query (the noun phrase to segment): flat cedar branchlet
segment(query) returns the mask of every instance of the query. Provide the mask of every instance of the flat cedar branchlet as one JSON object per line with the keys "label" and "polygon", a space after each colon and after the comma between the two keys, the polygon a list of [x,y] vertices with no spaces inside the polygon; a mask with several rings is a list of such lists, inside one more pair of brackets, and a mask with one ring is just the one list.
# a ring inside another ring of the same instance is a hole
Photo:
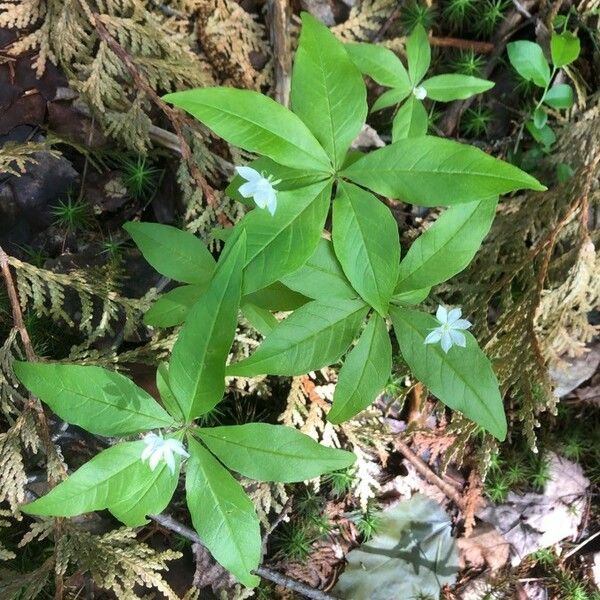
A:
{"label": "flat cedar branchlet", "polygon": [[[545,190],[544,186],[522,170],[470,146],[424,134],[422,99],[447,101],[480,93],[492,87],[490,82],[466,75],[440,75],[426,79],[431,52],[425,30],[419,25],[407,41],[408,70],[397,57],[381,46],[342,43],[323,25],[305,12],[292,77],[290,110],[256,91],[221,87],[207,87],[168,94],[163,100],[184,110],[230,144],[258,156],[247,165],[241,165],[226,192],[233,198],[256,206],[222,236],[227,240],[217,262],[199,238],[170,226],[132,221],[124,226],[148,262],[161,274],[182,284],[158,298],[144,319],[152,327],[181,326],[169,360],[155,373],[160,403],[125,376],[100,367],[54,363],[16,363],[15,371],[22,384],[65,421],[115,441],[44,496],[20,508],[25,513],[63,518],[106,508],[127,526],[140,526],[167,508],[183,474],[187,504],[194,528],[212,555],[246,587],[259,584],[255,572],[262,557],[260,522],[253,505],[234,473],[253,480],[285,483],[306,481],[328,473],[332,489],[342,491],[349,483],[354,453],[322,445],[292,427],[259,423],[225,426],[203,426],[203,420],[223,399],[226,377],[297,376],[343,361],[328,418],[333,425],[349,419],[368,407],[389,382],[392,371],[392,335],[396,336],[403,361],[434,396],[502,441],[508,431],[502,397],[491,363],[468,330],[471,324],[457,307],[439,307],[436,317],[417,308],[433,288],[466,268],[491,227],[499,196],[520,189]],[[400,104],[392,144],[364,154],[350,150],[368,115],[365,74],[389,89],[372,108]],[[378,195],[425,207],[447,207],[437,219],[403,254],[396,221]],[[227,364],[240,313],[265,337],[253,354],[238,362]],[[257,291],[269,290],[289,316],[279,321]],[[302,553],[305,541],[296,534],[287,544]],[[375,519],[364,523],[365,534],[373,533]],[[330,235],[322,236],[326,222],[332,222]],[[134,184],[143,192],[143,179]]]}

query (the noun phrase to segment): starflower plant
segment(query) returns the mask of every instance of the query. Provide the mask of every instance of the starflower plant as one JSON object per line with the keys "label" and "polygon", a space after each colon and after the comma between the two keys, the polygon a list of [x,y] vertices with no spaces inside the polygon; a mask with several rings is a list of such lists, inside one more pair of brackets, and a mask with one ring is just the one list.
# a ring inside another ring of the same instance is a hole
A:
{"label": "starflower plant", "polygon": [[[366,86],[348,48],[312,16],[305,14],[292,75],[291,110],[255,91],[216,87],[167,94],[165,100],[189,112],[225,141],[259,156],[236,174],[226,191],[234,200],[256,204],[234,227],[214,233],[226,242],[217,261],[198,237],[164,224],[132,222],[124,226],[148,262],[163,275],[180,284],[160,297],[143,317],[151,327],[181,326],[169,360],[157,369],[158,401],[123,375],[99,367],[50,363],[18,363],[14,369],[22,383],[64,420],[107,439],[105,449],[44,496],[22,507],[24,513],[66,517],[106,509],[128,526],[138,526],[167,507],[184,471],[186,500],[194,527],[215,558],[247,587],[258,584],[254,572],[261,559],[260,524],[253,505],[233,472],[258,481],[295,482],[352,466],[354,454],[320,444],[293,428],[262,423],[201,428],[198,421],[222,401],[226,376],[301,375],[343,361],[328,419],[334,424],[353,417],[373,402],[390,378],[393,334],[402,355],[412,372],[435,396],[501,440],[506,436],[506,422],[500,390],[490,362],[455,312],[446,314],[440,343],[448,336],[457,347],[449,350],[426,340],[441,324],[431,315],[414,307],[428,297],[430,290],[467,267],[491,226],[499,196],[521,188],[546,189],[528,174],[473,147],[430,136],[408,137],[365,154],[350,149],[367,116]],[[397,223],[381,196],[417,205],[446,207],[434,223],[402,254]],[[240,313],[264,338],[251,356],[228,365]],[[409,62],[409,92],[415,99],[429,59]],[[426,81],[422,84],[430,97],[432,88]],[[426,44],[413,44],[426,54]]]}
{"label": "starflower plant", "polygon": [[365,43],[351,43],[346,45],[347,52],[361,72],[369,76],[380,85],[391,88],[378,98],[371,109],[373,112],[392,106],[398,106],[392,125],[392,141],[395,142],[404,138],[425,136],[427,132],[429,119],[423,101],[427,98],[434,101],[447,102],[466,98],[485,92],[493,87],[493,82],[470,75],[458,74],[441,74],[425,79],[431,63],[431,51],[426,31],[422,25],[417,25],[407,39],[406,46],[407,70],[399,58],[390,50],[382,46]]}

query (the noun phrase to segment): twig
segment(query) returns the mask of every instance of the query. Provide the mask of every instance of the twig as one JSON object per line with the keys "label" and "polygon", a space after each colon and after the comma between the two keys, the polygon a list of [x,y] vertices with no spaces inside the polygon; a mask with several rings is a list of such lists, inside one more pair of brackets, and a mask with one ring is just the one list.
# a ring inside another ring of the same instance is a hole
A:
{"label": "twig", "polygon": [[513,5],[514,5],[516,10],[523,16],[528,19],[532,19],[532,14],[523,6],[519,0],[512,0]]}
{"label": "twig", "polygon": [[472,40],[468,40],[460,38],[448,37],[442,37],[430,36],[429,41],[432,46],[443,47],[449,47],[467,50],[472,50],[475,52],[482,54],[490,54],[494,49],[494,44],[490,42]]}
{"label": "twig", "polygon": [[[254,572],[259,576],[285,588],[294,591],[314,600],[336,600],[335,596],[322,592],[271,569],[264,567],[260,567]],[[162,526],[193,542],[205,547],[205,545],[195,531],[179,522],[169,515],[160,514],[162,515],[151,515],[150,518]]]}
{"label": "twig", "polygon": [[270,34],[273,47],[273,54],[275,61],[274,71],[275,81],[275,99],[281,104],[287,107],[289,102],[291,79],[292,57],[291,53],[289,32],[290,18],[290,10],[288,0],[268,0],[267,16],[270,26]]}
{"label": "twig", "polygon": [[394,445],[415,468],[419,474],[423,476],[428,482],[436,486],[463,511],[465,509],[463,500],[458,491],[434,473],[427,463],[418,456],[410,449],[406,443],[396,438]]}
{"label": "twig", "polygon": [[567,552],[563,557],[564,560],[576,553],[590,542],[599,536],[600,536],[600,530],[584,540],[576,546]]}
{"label": "twig", "polygon": [[100,39],[106,43],[127,68],[135,83],[167,117],[171,123],[179,140],[183,160],[187,163],[190,173],[203,192],[209,205],[217,205],[214,191],[200,172],[193,158],[191,150],[183,132],[182,119],[179,113],[163,101],[140,73],[132,58],[110,33],[102,21],[101,15],[89,9],[84,0],[80,0],[91,20]]}

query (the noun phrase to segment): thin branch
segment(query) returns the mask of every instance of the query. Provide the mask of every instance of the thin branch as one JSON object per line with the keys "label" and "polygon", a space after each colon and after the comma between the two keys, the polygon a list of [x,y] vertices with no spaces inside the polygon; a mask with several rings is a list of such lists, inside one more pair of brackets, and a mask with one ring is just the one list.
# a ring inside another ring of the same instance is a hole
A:
{"label": "thin branch", "polygon": [[[264,567],[260,567],[254,572],[259,576],[276,584],[298,593],[302,594],[308,598],[315,600],[337,600],[335,596],[322,592],[271,569]],[[179,522],[169,515],[160,514],[162,515],[150,515],[151,519],[162,526],[193,542],[206,547],[195,531]]]}
{"label": "thin branch", "polygon": [[292,58],[289,32],[290,22],[290,9],[288,0],[268,0],[267,18],[270,26],[270,33],[275,63],[274,67],[275,85],[275,99],[281,104],[287,107],[289,104],[289,100],[291,80]]}
{"label": "thin branch", "polygon": [[168,118],[174,129],[180,144],[182,157],[185,161],[193,178],[202,190],[209,205],[217,205],[214,191],[200,172],[195,162],[189,145],[183,133],[182,118],[178,111],[165,103],[148,83],[139,71],[132,58],[110,33],[104,24],[100,15],[86,7],[90,18],[100,39],[104,41],[124,64],[132,77],[135,83]]}
{"label": "thin branch", "polygon": [[415,468],[419,474],[423,476],[429,483],[436,486],[463,511],[465,507],[462,497],[457,490],[438,476],[429,466],[429,465],[412,451],[406,443],[396,438],[394,445]]}
{"label": "thin branch", "polygon": [[493,52],[494,48],[494,44],[490,42],[472,40],[468,40],[460,38],[430,36],[429,41],[431,46],[456,48],[464,50],[470,50],[482,54],[489,54]]}

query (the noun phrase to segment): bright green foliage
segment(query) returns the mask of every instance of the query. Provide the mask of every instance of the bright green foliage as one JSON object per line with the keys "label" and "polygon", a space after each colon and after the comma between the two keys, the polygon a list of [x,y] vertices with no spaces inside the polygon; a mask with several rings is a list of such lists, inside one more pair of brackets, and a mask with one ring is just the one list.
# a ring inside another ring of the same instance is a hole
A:
{"label": "bright green foliage", "polygon": [[[190,457],[185,469],[187,502],[195,529],[216,559],[245,585],[255,587],[261,555],[260,526],[251,501],[229,470],[262,481],[293,482],[350,469],[354,454],[322,445],[293,428],[263,423],[202,427],[216,416],[228,423],[250,420],[247,414],[226,419],[227,411],[219,406],[225,389],[225,376],[300,375],[334,364],[345,356],[329,417],[334,423],[349,419],[368,406],[389,381],[392,368],[392,344],[385,320],[391,317],[402,355],[414,375],[444,402],[502,440],[507,432],[500,391],[490,363],[468,332],[465,345],[443,349],[423,340],[438,323],[432,316],[404,307],[422,302],[433,287],[466,268],[491,225],[498,195],[523,188],[546,189],[527,173],[469,146],[425,135],[427,114],[421,100],[462,98],[489,88],[489,82],[462,75],[440,75],[424,81],[432,57],[425,29],[417,27],[407,42],[408,69],[383,47],[360,44],[343,45],[323,25],[305,13],[292,80],[292,112],[258,92],[220,87],[183,91],[164,98],[187,111],[230,144],[260,155],[228,188],[228,195],[254,208],[234,227],[214,233],[226,243],[217,263],[199,238],[174,228],[152,223],[129,223],[126,227],[145,257],[162,275],[185,284],[163,295],[147,313],[145,323],[161,328],[181,325],[169,361],[159,365],[156,378],[160,404],[122,375],[91,366],[19,363],[15,368],[23,384],[62,418],[99,435],[115,437],[146,433],[144,440],[118,442],[92,459],[42,498],[22,508],[27,512],[50,516],[70,516],[105,508],[129,526],[138,526],[167,506],[178,484],[181,457]],[[377,102],[374,109],[408,100],[398,111],[394,129],[395,143],[366,154],[348,149],[366,119],[366,90],[360,72],[391,88]],[[409,250],[401,262],[398,225],[390,210],[374,193],[424,206],[450,206]],[[226,367],[241,311],[245,320],[266,337],[250,357]],[[557,85],[548,103],[566,104],[568,92]],[[331,231],[324,233],[334,191]],[[312,530],[326,531],[329,524],[315,521]],[[564,61],[573,53],[566,47],[557,50]],[[252,184],[243,190],[254,202],[240,196],[242,181]],[[280,321],[271,312],[292,311]]]}
{"label": "bright green foliage", "polygon": [[65,420],[98,435],[111,436],[124,436],[157,428],[174,426],[175,422],[171,416],[162,409],[154,399],[125,376],[99,367],[62,364],[30,363],[21,362],[14,365],[15,373],[22,383],[36,396],[52,408],[55,413]]}
{"label": "bright green foliage", "polygon": [[338,423],[350,419],[373,402],[378,393],[382,391],[390,376],[392,364],[392,349],[385,322],[380,316],[375,313],[370,316],[367,326],[361,335],[356,345],[347,356],[339,374],[332,407],[328,415],[328,420],[333,423]]}
{"label": "bright green foliage", "polygon": [[396,140],[419,137],[426,135],[429,124],[429,118],[423,103],[412,95],[399,108],[393,120],[392,127],[392,139]]}
{"label": "bright green foliage", "polygon": [[244,274],[244,295],[263,288],[302,266],[311,255],[318,244],[329,208],[332,185],[322,182],[307,187],[278,194],[278,208],[274,216],[263,210],[255,210],[248,213],[235,228],[247,233],[247,251]]}
{"label": "bright green foliage", "polygon": [[[360,73],[352,62],[343,46],[339,43],[329,29],[308,13],[302,13],[302,28],[299,46],[294,65],[291,84],[291,101],[292,109],[308,127],[325,150],[335,168],[340,168],[350,144],[359,133],[367,113],[366,90]],[[313,98],[311,102],[305,101],[309,97]]]}
{"label": "bright green foliage", "polygon": [[253,505],[241,486],[225,468],[200,444],[190,436],[188,440],[189,444],[190,458],[187,466],[186,489],[187,502],[195,529],[214,557],[226,568],[235,574],[244,585],[252,588],[258,584],[259,578],[251,573],[259,566],[261,555],[261,546],[260,523]]}
{"label": "bright green foliage", "polygon": [[570,64],[576,60],[580,53],[580,43],[579,38],[570,32],[567,31],[561,34],[553,33],[551,40],[551,53],[552,61],[555,67],[559,68]]}
{"label": "bright green foliage", "polygon": [[409,139],[401,140],[367,154],[345,169],[343,174],[354,182],[367,187],[376,193],[424,206],[448,205],[474,201],[504,193],[523,187],[540,191],[546,189],[536,180],[519,169],[496,159],[476,148],[441,138],[426,136],[415,140]]}
{"label": "bright green foliage", "polygon": [[224,391],[225,364],[234,336],[237,323],[237,315],[241,297],[242,273],[246,250],[245,241],[245,233],[243,230],[230,252],[222,256],[212,281],[208,288],[191,310],[173,348],[169,371],[169,383],[186,420],[190,421],[209,411],[220,401]]}
{"label": "bright green foliage", "polygon": [[172,475],[166,465],[162,463],[153,471],[139,459],[145,444],[141,441],[121,443],[104,450],[82,466],[67,479],[55,487],[45,496],[20,508],[24,512],[37,515],[70,517],[93,511],[107,509],[117,518],[130,527],[140,526],[147,522],[146,516],[162,512],[171,499],[178,481],[178,469]]}
{"label": "bright green foliage", "polygon": [[217,88],[196,89],[164,95],[164,100],[182,108],[204,123],[225,140],[246,150],[262,154],[281,164],[294,168],[330,172],[330,161],[325,151],[299,117],[268,97],[253,91],[230,88]]}
{"label": "bright green foliage", "polygon": [[476,422],[500,440],[505,438],[507,425],[498,384],[490,363],[469,333],[465,333],[467,340],[466,348],[455,348],[446,353],[436,344],[423,344],[427,334],[438,325],[432,316],[410,309],[393,308],[390,312],[402,354],[415,376],[429,388],[431,392],[451,408],[459,411]]}
{"label": "bright green foliage", "polygon": [[300,269],[286,276],[282,280],[287,286],[294,290],[300,291],[311,298],[316,299],[326,297],[355,298],[359,296],[346,277],[342,268],[334,252],[332,243],[325,239],[321,238],[314,253]]}
{"label": "bright green foliage", "polygon": [[191,308],[203,294],[207,286],[208,281],[206,285],[186,285],[175,288],[164,294],[160,297],[144,315],[144,324],[155,327],[171,327],[182,324]]}
{"label": "bright green foliage", "polygon": [[312,301],[298,309],[278,325],[267,337],[251,357],[228,367],[227,375],[250,376],[267,373],[279,375],[300,375],[336,362],[347,349],[357,333],[369,307],[361,300],[333,298]]}
{"label": "bright green foliage", "polygon": [[532,82],[538,87],[543,89],[542,95],[530,112],[530,117],[525,124],[528,131],[545,152],[549,152],[556,138],[551,128],[548,124],[548,113],[543,109],[544,104],[557,110],[570,108],[574,102],[574,94],[571,86],[563,83],[552,85],[552,81],[560,68],[573,62],[579,56],[580,48],[579,39],[572,33],[566,31],[560,34],[553,33],[551,40],[551,54],[553,66],[551,70],[542,48],[538,44],[528,41],[519,41],[508,44],[507,49],[511,64],[523,79]]}
{"label": "bright green foliage", "polygon": [[538,86],[544,88],[549,84],[551,76],[549,65],[544,56],[542,48],[537,43],[523,40],[512,42],[507,46],[509,59],[512,65],[523,78],[534,83]]}
{"label": "bright green foliage", "polygon": [[371,77],[381,85],[392,88],[381,96],[372,107],[373,112],[397,104],[408,98],[395,114],[392,131],[393,142],[406,138],[423,136],[427,134],[428,118],[422,101],[426,96],[433,100],[447,102],[454,100],[467,98],[486,91],[493,87],[494,83],[470,75],[454,74],[438,75],[423,81],[431,62],[431,51],[426,32],[422,25],[417,25],[407,40],[406,45],[408,73],[397,56],[388,49],[370,44],[351,44],[347,46],[350,56],[360,70]]}
{"label": "bright green foliage", "polygon": [[333,243],[336,254],[345,273],[353,288],[372,306],[382,315],[386,314],[397,281],[400,256],[400,248],[397,225],[389,210],[373,195],[354,185],[347,183],[340,183],[333,207]]}
{"label": "bright green foliage", "polygon": [[215,262],[205,245],[197,238],[191,234],[170,226],[153,223],[129,222],[123,227],[131,236],[148,262],[161,274],[181,282],[199,285],[205,284],[212,279]]}
{"label": "bright green foliage", "polygon": [[464,269],[471,261],[489,230],[494,219],[497,202],[494,198],[453,206],[440,216],[412,245],[409,251],[401,263],[396,292],[398,293],[432,287],[447,280]]}
{"label": "bright green foliage", "polygon": [[263,481],[296,482],[312,479],[326,472],[347,468],[353,464],[355,458],[352,453],[325,447],[293,428],[262,423],[253,423],[244,425],[204,428],[197,431],[197,435],[216,456],[230,469],[250,478]]}
{"label": "bright green foliage", "polygon": [[475,25],[475,29],[483,36],[487,38],[493,34],[496,29],[503,20],[507,9],[511,4],[511,0],[477,0],[477,13],[473,20]]}

